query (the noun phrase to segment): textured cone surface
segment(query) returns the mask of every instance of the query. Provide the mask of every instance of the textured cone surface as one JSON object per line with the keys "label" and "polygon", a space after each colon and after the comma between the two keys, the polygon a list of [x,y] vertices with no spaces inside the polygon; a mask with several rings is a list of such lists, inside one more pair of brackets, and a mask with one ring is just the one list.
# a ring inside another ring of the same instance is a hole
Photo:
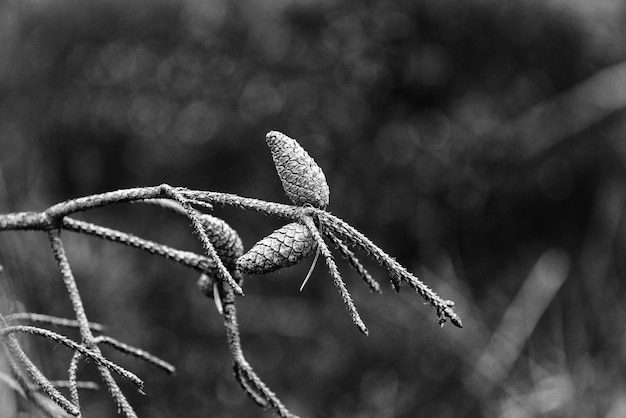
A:
{"label": "textured cone surface", "polygon": [[203,214],[200,218],[204,226],[208,237],[211,243],[214,247],[218,255],[227,266],[234,266],[237,260],[243,253],[243,243],[237,232],[224,221],[211,215]]}
{"label": "textured cone surface", "polygon": [[269,147],[280,179],[286,194],[293,203],[300,206],[307,204],[320,208],[325,208],[329,202],[329,188],[322,170],[296,140],[276,131],[271,131],[266,136],[266,140]]}
{"label": "textured cone surface", "polygon": [[306,226],[296,223],[290,223],[273,232],[268,236],[258,242],[245,254],[237,260],[237,269],[242,272],[250,274],[262,274],[272,272],[284,267],[292,266],[300,261],[310,255],[315,248],[315,244],[311,233]]}

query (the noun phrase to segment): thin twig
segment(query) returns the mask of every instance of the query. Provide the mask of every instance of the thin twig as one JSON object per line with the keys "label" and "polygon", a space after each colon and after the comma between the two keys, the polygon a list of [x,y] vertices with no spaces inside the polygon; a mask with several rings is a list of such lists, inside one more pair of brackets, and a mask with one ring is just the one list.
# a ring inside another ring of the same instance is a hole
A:
{"label": "thin twig", "polygon": [[[374,292],[380,292],[380,285],[371,277],[348,245],[356,245],[388,271],[392,287],[397,291],[403,283],[412,287],[435,308],[441,324],[448,319],[461,328],[461,321],[454,311],[452,302],[443,299],[355,228],[322,209],[281,204],[224,193],[198,191],[164,185],[126,189],[69,200],[52,206],[43,212],[28,212],[0,215],[0,230],[44,230],[48,232],[54,256],[66,286],[76,317],[76,322],[52,317],[21,314],[11,316],[12,320],[39,320],[55,325],[79,327],[83,344],[77,343],[61,335],[37,327],[15,326],[11,327],[2,319],[0,333],[12,361],[18,361],[39,387],[52,399],[73,415],[79,415],[77,370],[79,361],[85,356],[94,359],[105,384],[122,413],[128,417],[137,416],[111,374],[112,370],[138,383],[141,391],[141,380],[130,372],[104,358],[97,344],[106,343],[121,351],[143,359],[169,372],[173,372],[173,366],[141,350],[104,336],[94,337],[91,331],[102,331],[96,325],[88,322],[84,307],[61,240],[60,228],[119,243],[158,255],[195,269],[216,279],[209,288],[201,288],[221,301],[228,345],[233,359],[235,376],[246,393],[261,406],[270,407],[282,417],[294,417],[272,391],[261,381],[243,355],[239,333],[235,305],[235,293],[242,295],[241,275],[231,268],[244,249],[239,237],[233,229],[229,241],[220,225],[209,225],[201,218],[206,215],[195,209],[194,205],[209,209],[214,205],[226,205],[292,220],[305,224],[313,236],[354,323],[365,334],[369,333],[355,306],[323,236],[327,237]],[[200,238],[206,256],[178,250],[119,231],[68,218],[73,213],[122,202],[140,202],[160,205],[190,219],[195,234]],[[54,340],[75,350],[69,370],[69,384],[73,404],[64,398],[35,366],[21,349],[14,336],[13,332],[28,332]],[[313,220],[319,220],[319,229]]]}
{"label": "thin twig", "polygon": [[70,396],[73,404],[77,406],[80,411],[80,404],[78,392],[77,374],[78,364],[83,355],[77,349],[73,354],[68,371],[69,381],[69,386]]}
{"label": "thin twig", "polygon": [[176,191],[182,196],[193,201],[202,201],[213,204],[236,207],[242,209],[251,210],[274,216],[297,220],[300,215],[302,208],[290,205],[250,198],[242,197],[234,194],[191,190],[183,188],[176,188]]}
{"label": "thin twig", "polygon": [[361,263],[352,250],[351,250],[332,233],[332,231],[324,230],[323,234],[329,238],[333,244],[339,251],[342,254],[343,258],[347,260],[350,266],[354,269],[373,292],[381,294],[382,292],[380,285],[369,273]]}
{"label": "thin twig", "polygon": [[145,251],[151,254],[157,255],[173,261],[182,265],[190,267],[200,272],[206,272],[210,274],[217,274],[217,269],[216,264],[209,258],[191,252],[174,249],[168,246],[138,237],[134,235],[90,223],[69,218],[64,218],[62,225],[63,228],[73,232],[81,233],[93,236],[113,242],[119,243]]}
{"label": "thin twig", "polygon": [[[136,413],[114,379],[109,369],[102,365],[98,364],[98,369],[103,380],[111,396],[114,400],[118,407],[124,414],[128,418],[138,418]],[[139,393],[144,394],[143,390],[139,389]]]}
{"label": "thin twig", "polygon": [[[21,312],[8,315],[5,316],[5,319],[10,322],[13,321],[26,321],[50,324],[56,326],[70,328],[78,328],[79,324],[77,320],[75,320],[57,317],[44,314],[31,313],[27,312]],[[101,332],[105,330],[105,326],[101,324],[92,322],[88,322],[90,328],[93,331]]]}
{"label": "thin twig", "polygon": [[[94,341],[94,337],[88,325],[87,319],[74,277],[70,267],[58,229],[50,229],[48,233],[55,258],[60,269],[80,326],[80,333],[87,348],[104,360],[98,347]],[[112,397],[120,409],[127,417],[132,418],[137,416],[134,410],[113,378],[108,367],[101,362],[97,361],[97,367]],[[143,384],[140,379],[121,368],[119,368],[122,375],[129,373],[142,383],[139,385],[141,393]]]}
{"label": "thin twig", "polygon": [[[78,379],[75,383],[77,389],[88,390],[99,390],[101,386],[92,381],[78,381]],[[68,388],[71,386],[71,382],[68,380],[51,380],[51,382],[55,387],[62,388]]]}
{"label": "thin twig", "polygon": [[64,345],[74,350],[78,351],[83,355],[92,359],[97,363],[106,367],[114,371],[121,376],[135,384],[140,390],[143,389],[143,381],[133,373],[104,358],[99,352],[94,352],[66,337],[48,330],[36,327],[20,325],[8,326],[0,330],[0,335],[3,336],[18,332],[22,332],[44,337],[53,341]]}
{"label": "thin twig", "polygon": [[[1,333],[2,339],[10,354],[9,358],[17,361],[30,377],[41,389],[49,397],[71,415],[76,416],[80,416],[80,410],[62,395],[50,382],[23,351],[14,335]],[[3,330],[9,326],[5,319],[0,314],[0,325]],[[22,385],[23,388],[27,389],[29,385]],[[18,372],[15,377],[21,376]]]}
{"label": "thin twig", "polygon": [[325,228],[329,228],[332,232],[350,242],[356,244],[372,258],[388,270],[392,283],[396,283],[396,286],[403,282],[414,288],[421,296],[435,308],[439,317],[441,324],[447,317],[455,325],[460,328],[462,327],[462,321],[452,308],[453,304],[451,301],[444,300],[425,284],[409,272],[399,263],[387,254],[361,233],[351,226],[342,220],[324,211],[316,211],[319,218]]}
{"label": "thin twig", "polygon": [[258,405],[263,408],[265,408],[269,405],[266,399],[262,394],[258,392],[253,382],[250,382],[247,375],[244,370],[240,367],[239,363],[234,362],[233,367],[233,371],[234,375],[240,386],[249,397]]}
{"label": "thin twig", "polygon": [[221,289],[222,293],[221,297],[223,306],[223,318],[226,334],[228,346],[234,363],[235,375],[244,389],[256,403],[262,404],[261,398],[265,400],[265,404],[269,405],[281,418],[297,418],[282,403],[278,398],[263,382],[256,374],[245,358],[241,346],[241,342],[238,327],[237,313],[235,305],[235,296],[232,288],[222,283]]}
{"label": "thin twig", "polygon": [[62,418],[72,416],[61,406],[53,399],[45,393],[40,392],[41,387],[36,384],[31,384],[27,379],[24,373],[20,368],[15,360],[5,347],[7,351],[7,357],[10,370],[21,390],[17,391],[27,399],[44,414],[47,418]]}
{"label": "thin twig", "polygon": [[49,220],[58,220],[73,213],[80,212],[112,204],[123,203],[155,198],[163,198],[168,197],[167,191],[172,187],[165,185],[156,186],[124,189],[111,192],[102,193],[65,201],[52,206],[45,211],[45,214]]}
{"label": "thin twig", "polygon": [[368,335],[368,330],[358,312],[336,265],[329,249],[318,230],[313,219],[309,216],[303,216],[302,220],[312,234],[317,244],[317,245],[325,259],[335,285],[338,289],[349,312],[352,320],[363,334]]}
{"label": "thin twig", "polygon": [[195,211],[191,205],[190,201],[186,199],[174,191],[172,195],[185,209],[187,211],[188,217],[191,220],[194,231],[201,240],[204,250],[207,255],[216,265],[218,276],[219,277],[227,282],[234,290],[237,295],[244,295],[243,290],[239,284],[234,279],[219,257],[204,228],[197,211]]}
{"label": "thin twig", "polygon": [[98,336],[95,340],[96,344],[106,344],[111,346],[121,352],[138,358],[145,361],[158,368],[161,369],[169,374],[175,374],[175,367],[169,363],[151,354],[144,350],[126,344],[108,336]]}
{"label": "thin twig", "polygon": [[65,251],[60,235],[60,229],[50,229],[48,234],[54,256],[60,270],[78,322],[81,335],[86,344],[93,344],[93,335],[87,319],[83,304],[73,275]]}
{"label": "thin twig", "polygon": [[50,221],[44,212],[20,212],[18,213],[1,214],[0,219],[0,231],[7,230],[43,230],[50,225]]}
{"label": "thin twig", "polygon": [[143,203],[160,207],[166,209],[179,215],[187,217],[187,212],[183,206],[175,200],[167,199],[147,199],[139,201],[133,202],[134,203]]}

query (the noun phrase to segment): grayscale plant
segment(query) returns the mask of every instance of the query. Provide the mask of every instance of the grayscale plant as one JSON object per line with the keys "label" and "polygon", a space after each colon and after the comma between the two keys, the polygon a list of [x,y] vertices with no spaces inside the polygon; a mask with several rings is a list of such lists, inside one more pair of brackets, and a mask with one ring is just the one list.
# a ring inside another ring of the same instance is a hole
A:
{"label": "grayscale plant", "polygon": [[[294,417],[277,396],[265,385],[245,358],[241,346],[236,306],[237,296],[243,296],[243,274],[262,274],[296,264],[315,252],[322,255],[352,320],[361,332],[367,335],[368,331],[341,276],[328,243],[340,254],[374,292],[381,293],[381,286],[367,271],[356,255],[355,250],[374,260],[387,271],[393,289],[399,291],[402,286],[409,286],[422,296],[435,310],[441,326],[448,320],[458,327],[462,327],[461,320],[453,308],[454,302],[443,299],[364,235],[346,222],[326,211],[330,195],[324,172],[295,140],[281,133],[273,131],[265,136],[279,176],[287,196],[294,205],[282,204],[225,193],[194,190],[166,185],[126,189],[78,198],[56,204],[41,212],[20,212],[0,215],[0,230],[39,230],[47,233],[55,260],[64,282],[76,316],[75,321],[38,314],[17,313],[0,317],[0,337],[10,365],[12,376],[6,376],[18,391],[49,416],[59,416],[59,408],[71,416],[82,416],[78,389],[97,389],[97,384],[78,380],[77,371],[79,362],[91,359],[97,367],[103,382],[121,412],[128,417],[136,417],[135,412],[112,375],[116,374],[134,383],[141,392],[144,382],[133,373],[106,359],[99,348],[104,344],[145,361],[169,373],[174,373],[174,366],[140,349],[132,347],[104,334],[104,326],[89,322],[65,251],[62,236],[65,231],[85,234],[145,251],[188,267],[200,273],[198,287],[203,294],[213,299],[222,317],[236,379],[252,400],[262,407],[271,409],[281,417]],[[204,249],[203,255],[183,251],[124,232],[72,218],[75,213],[119,203],[142,203],[156,205],[188,218]],[[253,245],[246,253],[238,233],[224,221],[201,211],[211,209],[215,205],[234,207],[284,219],[285,225]],[[21,347],[16,337],[18,333],[39,336],[66,347],[74,353],[68,368],[68,381],[54,382],[45,377]],[[47,329],[42,325],[79,328],[81,338],[79,342]],[[58,386],[69,386],[70,400],[59,392]],[[20,325],[25,321],[37,323],[41,326]]]}

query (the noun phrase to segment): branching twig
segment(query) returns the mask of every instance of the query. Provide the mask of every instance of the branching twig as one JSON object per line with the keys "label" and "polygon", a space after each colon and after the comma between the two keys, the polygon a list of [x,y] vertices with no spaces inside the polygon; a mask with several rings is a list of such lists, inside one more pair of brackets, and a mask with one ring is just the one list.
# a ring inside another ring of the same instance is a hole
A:
{"label": "branching twig", "polygon": [[64,408],[59,405],[57,401],[48,396],[44,391],[42,394],[40,385],[30,383],[24,373],[20,368],[15,359],[10,354],[6,348],[8,362],[11,372],[19,389],[16,389],[18,393],[27,399],[44,414],[47,418],[56,418],[74,416],[80,416],[80,411],[78,411],[79,415],[73,415],[68,413]]}
{"label": "branching twig", "polygon": [[379,283],[371,276],[352,251],[330,231],[324,229],[323,234],[329,238],[335,247],[339,250],[342,255],[348,262],[350,266],[354,269],[373,292],[378,293],[382,293],[382,291]]}
{"label": "branching twig", "polygon": [[191,190],[183,188],[174,189],[182,196],[192,201],[202,201],[213,204],[235,207],[246,210],[251,210],[262,213],[267,215],[276,216],[293,220],[297,220],[303,208],[295,206],[261,200],[252,198],[242,197],[234,194],[214,192]]}
{"label": "branching twig", "polygon": [[348,290],[340,275],[331,253],[328,247],[325,243],[312,218],[308,216],[304,216],[302,220],[312,234],[322,255],[324,256],[335,285],[338,289],[349,312],[352,320],[362,333],[366,335],[369,333],[355,306]]}
{"label": "branching twig", "polygon": [[[1,337],[10,355],[8,356],[11,361],[15,360],[41,389],[44,393],[71,415],[76,416],[80,416],[80,410],[60,393],[34,364],[22,349],[14,335],[10,334],[2,333]],[[5,319],[0,314],[0,324],[2,331],[9,326]],[[28,391],[28,385],[21,381],[21,386]],[[21,378],[21,374],[16,371],[16,378]]]}
{"label": "branching twig", "polygon": [[69,218],[64,218],[62,227],[73,232],[82,233],[113,242],[119,243],[145,251],[151,254],[157,255],[173,261],[179,264],[193,268],[200,272],[205,272],[212,275],[217,274],[217,268],[214,262],[208,258],[191,252],[174,249],[165,245],[141,238],[131,234],[96,225],[90,223]]}
{"label": "branching twig", "polygon": [[205,230],[203,225],[197,213],[191,205],[192,201],[186,199],[176,192],[172,192],[173,196],[185,209],[194,229],[194,231],[199,237],[203,245],[204,250],[211,260],[215,262],[217,270],[218,276],[229,284],[238,295],[243,295],[243,290],[235,280],[227,269],[218,255]]}
{"label": "branching twig", "polygon": [[426,285],[406,270],[403,266],[377,246],[370,240],[357,230],[340,219],[324,211],[316,211],[322,225],[326,228],[330,229],[333,233],[349,242],[353,243],[357,245],[372,258],[389,271],[391,280],[395,287],[399,287],[402,282],[412,287],[428,302],[436,309],[441,323],[445,322],[447,317],[451,322],[458,327],[462,327],[462,321],[452,308],[453,304],[451,301],[444,300]]}
{"label": "branching twig", "polygon": [[304,214],[315,214],[323,225],[338,237],[357,245],[370,256],[389,271],[392,285],[397,291],[403,282],[412,287],[437,310],[441,320],[450,319],[456,326],[461,326],[461,320],[454,311],[450,302],[442,299],[433,291],[358,231],[340,219],[321,209],[299,207],[238,196],[233,194],[192,190],[162,185],[160,186],[122,190],[64,202],[47,210],[44,215],[30,212],[0,218],[0,229],[41,229],[50,225],[50,215],[65,216],[72,213],[108,204],[141,200],[167,198],[178,200],[181,205],[188,205],[187,212],[194,225],[194,229],[201,239],[210,258],[215,261],[221,274],[235,289],[239,289],[226,270],[221,268],[213,256],[208,239],[202,238],[201,226],[190,205],[195,202],[201,202],[232,206],[290,219],[297,220]]}
{"label": "branching twig", "polygon": [[79,352],[84,356],[91,358],[98,364],[112,370],[121,376],[135,384],[140,390],[143,389],[143,381],[133,373],[121,367],[102,357],[100,353],[94,352],[82,345],[77,343],[66,337],[48,330],[36,327],[28,326],[18,325],[16,326],[8,326],[0,330],[0,335],[4,336],[18,332],[23,332],[44,337]]}
{"label": "branching twig", "polygon": [[58,220],[71,214],[113,204],[149,199],[171,197],[169,194],[170,187],[165,184],[160,186],[145,187],[125,189],[73,199],[51,206],[45,213],[45,217],[49,220]]}
{"label": "branching twig", "polygon": [[[85,311],[64,248],[58,229],[50,229],[48,233],[52,248],[53,253],[60,269],[78,321],[81,336],[86,347],[96,355],[103,359],[99,349],[95,343],[94,338],[89,327]],[[111,395],[120,409],[127,417],[132,418],[137,417],[135,412],[113,378],[108,367],[104,365],[101,361],[97,361],[97,367],[108,388]],[[115,371],[133,381],[132,377],[124,375],[125,370],[120,367],[121,371]],[[141,392],[143,384],[140,379],[137,378]]]}
{"label": "branching twig", "polygon": [[[260,406],[271,408],[281,417],[294,417],[274,393],[264,384],[244,357],[241,347],[235,304],[235,294],[243,295],[242,274],[236,267],[244,249],[239,235],[223,221],[194,209],[194,205],[210,209],[214,205],[232,206],[286,219],[304,224],[311,234],[308,243],[314,242],[319,252],[323,255],[335,285],[338,289],[354,323],[367,336],[368,331],[356,308],[323,236],[327,237],[373,292],[380,293],[380,285],[369,274],[350,248],[354,244],[387,270],[393,288],[398,291],[401,285],[411,286],[434,307],[442,324],[448,319],[457,326],[462,327],[461,321],[454,311],[452,302],[443,299],[355,228],[324,210],[329,196],[324,195],[324,204],[317,207],[290,205],[237,196],[233,194],[192,190],[172,187],[165,184],[160,186],[126,189],[69,200],[55,205],[42,212],[25,212],[0,216],[0,230],[41,230],[47,232],[55,259],[61,273],[76,316],[75,321],[34,314],[13,314],[9,319],[42,322],[59,326],[79,327],[82,341],[77,343],[64,336],[41,328],[18,325],[10,326],[2,317],[0,323],[0,335],[13,361],[19,364],[48,397],[74,416],[80,416],[77,370],[79,361],[88,357],[95,361],[103,381],[122,413],[128,417],[137,416],[111,374],[111,370],[134,382],[141,389],[143,383],[136,375],[102,357],[99,344],[107,344],[125,353],[142,359],[172,374],[175,369],[172,365],[145,352],[106,336],[94,337],[93,331],[102,332],[102,326],[89,322],[61,239],[61,229],[89,235],[135,248],[163,257],[201,272],[206,279],[199,287],[208,296],[213,296],[221,307],[228,345],[232,357],[235,376],[246,393]],[[123,232],[90,223],[69,218],[71,214],[122,202],[140,202],[158,205],[188,218],[204,249],[204,256],[176,249]],[[14,332],[25,332],[45,337],[71,348],[74,352],[68,371],[71,402],[61,395],[23,352],[14,336]],[[319,228],[315,224],[314,219],[318,220]]]}
{"label": "branching twig", "polygon": [[227,341],[233,362],[234,371],[235,375],[242,387],[256,403],[262,406],[270,406],[280,417],[287,418],[297,418],[295,415],[291,414],[274,393],[261,381],[245,358],[241,346],[235,303],[235,297],[234,293],[230,287],[222,285],[221,289],[222,291],[223,319],[226,332]]}
{"label": "branching twig", "polygon": [[[136,203],[143,203],[160,207],[168,210],[179,215],[187,217],[187,212],[185,208],[176,201],[168,199],[147,199],[135,202]],[[208,204],[210,209],[212,209],[212,205]]]}

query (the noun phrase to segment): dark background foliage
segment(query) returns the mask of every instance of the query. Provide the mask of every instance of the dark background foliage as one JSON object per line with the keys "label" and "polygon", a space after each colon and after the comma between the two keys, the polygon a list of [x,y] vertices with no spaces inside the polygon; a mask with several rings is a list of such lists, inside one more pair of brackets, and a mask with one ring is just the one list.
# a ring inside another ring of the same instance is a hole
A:
{"label": "dark background foliage", "polygon": [[[45,2],[8,0],[0,4],[0,211],[40,210],[61,200],[121,188],[164,183],[286,202],[264,141],[265,132],[276,129],[298,139],[325,171],[331,190],[330,210],[358,228],[447,298],[455,300],[466,327],[438,329],[434,313],[406,288],[398,295],[391,290],[382,271],[369,264],[372,274],[385,284],[383,296],[370,294],[344,264],[340,265],[371,333],[366,339],[353,327],[327,272],[320,263],[303,293],[297,291],[309,265],[297,266],[266,277],[248,277],[240,304],[244,351],[261,376],[293,412],[309,417],[516,416],[621,416],[626,413],[624,273],[626,176],[624,34],[626,10],[619,0],[586,1],[293,1],[269,2],[210,0],[63,1]],[[136,251],[66,233],[70,255],[90,319],[107,324],[112,336],[150,351],[175,364],[179,372],[172,378],[115,353],[110,355],[146,380],[146,397],[126,387],[141,417],[263,416],[234,382],[219,315],[195,288],[196,273]],[[4,311],[23,310],[71,317],[71,308],[42,233],[0,233],[1,286],[15,295]],[[81,217],[185,249],[200,251],[185,221],[156,209],[129,205],[93,211]],[[280,221],[233,209],[217,209],[240,233],[247,248],[280,225]],[[51,378],[63,378],[71,352],[44,342],[37,348],[39,363]],[[115,408],[104,391],[82,394],[86,416],[116,416]],[[84,378],[95,377],[92,365],[81,367]]]}

